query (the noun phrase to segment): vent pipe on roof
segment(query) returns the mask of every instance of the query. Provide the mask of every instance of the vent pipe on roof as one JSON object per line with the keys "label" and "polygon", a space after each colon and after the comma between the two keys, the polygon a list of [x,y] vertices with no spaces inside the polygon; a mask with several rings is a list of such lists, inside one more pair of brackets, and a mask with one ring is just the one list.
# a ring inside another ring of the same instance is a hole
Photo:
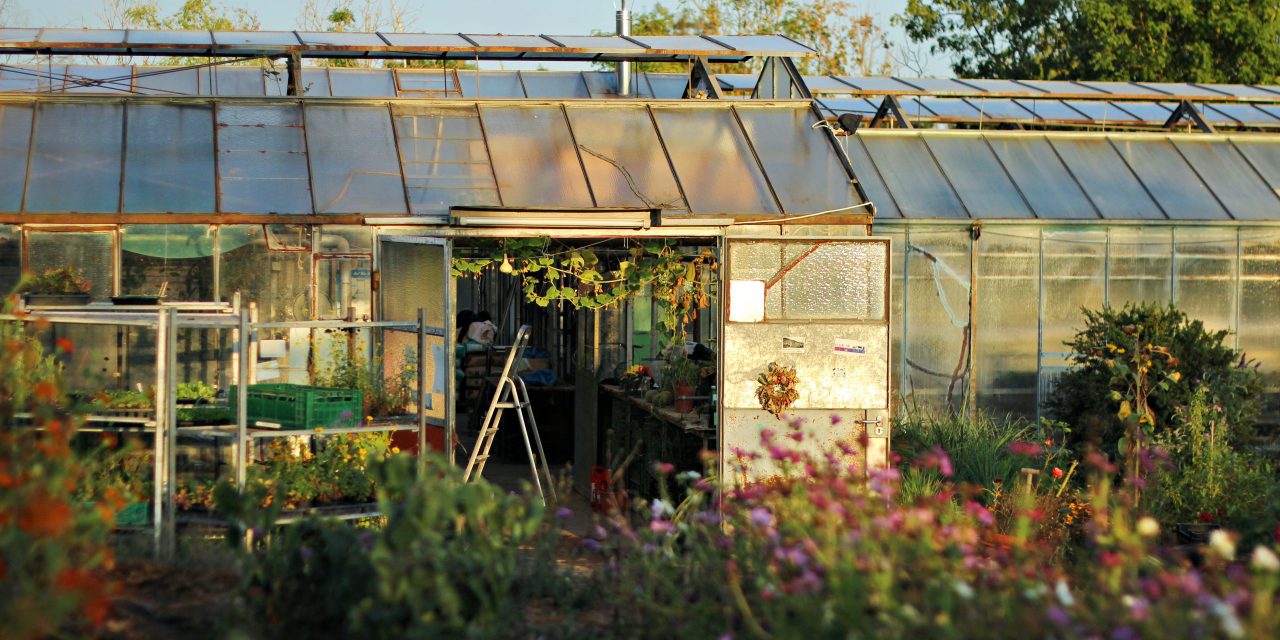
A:
{"label": "vent pipe on roof", "polygon": [[[619,96],[627,97],[631,96],[631,62],[619,61],[616,68],[617,82],[617,91]],[[631,19],[626,0],[621,0],[621,8],[616,13],[616,33],[620,36],[629,36],[631,32]]]}

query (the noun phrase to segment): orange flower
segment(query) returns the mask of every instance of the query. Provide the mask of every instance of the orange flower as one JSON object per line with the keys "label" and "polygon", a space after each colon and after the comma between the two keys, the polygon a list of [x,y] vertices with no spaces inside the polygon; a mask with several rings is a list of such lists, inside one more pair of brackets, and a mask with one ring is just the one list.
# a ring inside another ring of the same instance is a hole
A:
{"label": "orange flower", "polygon": [[55,385],[49,382],[39,382],[35,388],[35,393],[36,397],[42,400],[53,402],[57,401],[58,398],[57,389]]}
{"label": "orange flower", "polygon": [[67,503],[50,499],[42,493],[37,493],[29,503],[25,505],[18,517],[18,527],[33,537],[57,537],[67,532],[72,527],[72,512],[70,507]]}
{"label": "orange flower", "polygon": [[66,338],[59,338],[56,340],[56,344],[59,349],[68,354],[74,353],[72,342]]}

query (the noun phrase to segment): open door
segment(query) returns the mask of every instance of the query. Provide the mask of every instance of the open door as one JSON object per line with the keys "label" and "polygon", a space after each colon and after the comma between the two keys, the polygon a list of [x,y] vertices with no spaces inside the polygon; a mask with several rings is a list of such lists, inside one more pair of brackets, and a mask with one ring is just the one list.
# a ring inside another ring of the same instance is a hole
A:
{"label": "open door", "polygon": [[[421,309],[425,314],[425,331],[421,334],[414,330],[388,329],[383,337],[384,374],[395,376],[408,364],[423,363],[425,370],[417,373],[425,394],[426,444],[444,451],[452,463],[452,449],[454,416],[453,359],[453,319],[450,313],[452,290],[449,266],[451,257],[448,241],[442,238],[407,236],[380,236],[379,241],[377,290],[381,320],[417,324]],[[425,359],[418,359],[420,347]]]}
{"label": "open door", "polygon": [[[726,239],[724,287],[727,301],[722,307],[724,343],[721,366],[722,427],[720,433],[722,472],[729,472],[730,451],[761,451],[760,429],[771,429],[781,437],[797,419],[809,436],[799,445],[810,451],[836,451],[839,441],[855,445],[865,438],[864,463],[872,468],[887,465],[889,440],[889,355],[890,351],[889,244],[888,238],[787,236],[782,237]],[[763,410],[756,396],[759,375],[773,362],[796,369],[798,398],[779,418]],[[763,480],[775,472],[766,452],[740,481]]]}

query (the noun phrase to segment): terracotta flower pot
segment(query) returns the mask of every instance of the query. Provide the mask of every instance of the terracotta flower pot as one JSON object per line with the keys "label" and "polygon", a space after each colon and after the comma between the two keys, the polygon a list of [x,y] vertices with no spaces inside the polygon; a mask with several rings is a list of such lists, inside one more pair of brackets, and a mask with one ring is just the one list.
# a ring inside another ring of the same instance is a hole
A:
{"label": "terracotta flower pot", "polygon": [[674,409],[679,413],[689,413],[693,411],[693,400],[687,398],[694,395],[695,391],[694,387],[678,384],[674,386],[675,399],[674,402]]}

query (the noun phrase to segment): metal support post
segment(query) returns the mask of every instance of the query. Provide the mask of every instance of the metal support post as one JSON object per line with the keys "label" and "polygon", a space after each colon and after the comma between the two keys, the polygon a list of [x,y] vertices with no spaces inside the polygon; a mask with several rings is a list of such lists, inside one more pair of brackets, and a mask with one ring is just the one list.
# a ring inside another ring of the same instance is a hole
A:
{"label": "metal support post", "polygon": [[163,346],[165,368],[157,374],[163,383],[163,391],[157,387],[156,400],[157,407],[163,406],[163,424],[166,435],[166,471],[164,510],[166,516],[165,537],[165,556],[172,559],[176,546],[176,507],[175,502],[176,452],[177,434],[176,430],[177,342],[177,308],[169,307],[161,311],[167,326],[166,337]]}
{"label": "metal support post", "polygon": [[[426,419],[430,401],[429,388],[427,382],[428,349],[426,328],[427,312],[425,308],[420,308],[418,312],[417,349],[418,369],[417,376],[418,398],[417,424],[418,446],[418,458],[420,462],[425,461],[426,451],[426,431],[427,423]],[[445,446],[449,447],[452,441],[446,441]]]}
{"label": "metal support post", "polygon": [[[161,553],[165,517],[172,517],[164,509],[168,471],[166,447],[167,402],[157,401],[155,405],[154,447],[153,518],[153,534],[154,552],[158,557]],[[156,328],[156,392],[158,400],[167,397],[166,381],[167,353],[169,327],[167,314],[158,313]]]}
{"label": "metal support post", "polygon": [[250,337],[250,324],[244,308],[242,307],[237,310],[238,327],[237,332],[239,338],[236,344],[237,366],[235,378],[238,389],[235,408],[237,429],[236,458],[235,469],[237,486],[241,491],[245,488],[247,477],[248,444],[247,417],[249,366],[247,345]]}

